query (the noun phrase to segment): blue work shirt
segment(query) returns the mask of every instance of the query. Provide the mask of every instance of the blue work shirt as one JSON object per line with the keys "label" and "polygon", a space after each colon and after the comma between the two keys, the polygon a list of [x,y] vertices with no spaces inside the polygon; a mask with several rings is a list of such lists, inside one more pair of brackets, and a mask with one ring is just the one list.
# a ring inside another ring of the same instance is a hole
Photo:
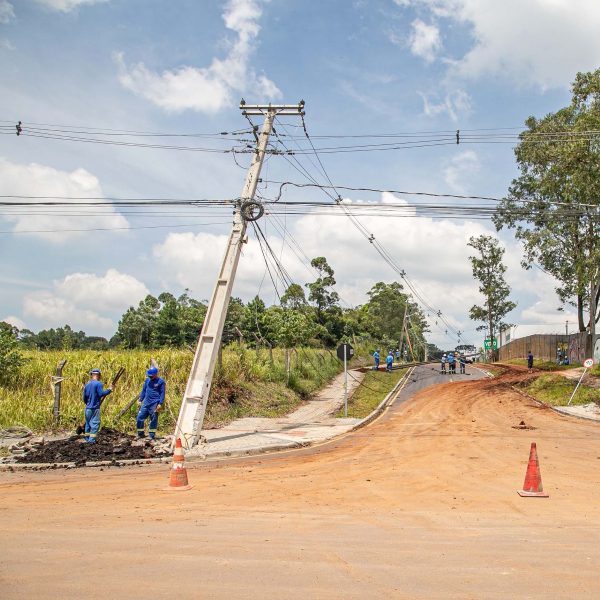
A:
{"label": "blue work shirt", "polygon": [[391,354],[386,357],[386,364],[388,365],[392,365],[393,363],[393,357]]}
{"label": "blue work shirt", "polygon": [[142,406],[151,407],[157,404],[163,405],[165,397],[165,392],[166,386],[165,382],[162,378],[158,377],[155,379],[148,377],[145,381],[140,396],[140,401],[142,402]]}
{"label": "blue work shirt", "polygon": [[380,355],[377,351],[373,353],[373,357],[374,357],[376,363],[377,361],[377,364],[380,360]]}
{"label": "blue work shirt", "polygon": [[97,380],[90,380],[85,386],[83,392],[83,401],[86,405],[86,409],[93,410],[99,409],[103,398],[111,393],[111,390],[105,390],[101,381]]}

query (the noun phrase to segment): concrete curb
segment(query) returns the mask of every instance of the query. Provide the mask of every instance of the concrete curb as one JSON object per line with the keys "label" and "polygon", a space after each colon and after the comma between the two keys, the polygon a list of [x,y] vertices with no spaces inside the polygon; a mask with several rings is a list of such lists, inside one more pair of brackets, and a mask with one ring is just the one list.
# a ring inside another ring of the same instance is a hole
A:
{"label": "concrete curb", "polygon": [[307,448],[318,445],[324,444],[351,433],[366,426],[376,419],[389,405],[414,368],[412,366],[406,373],[397,383],[381,402],[371,413],[345,432],[334,435],[328,438],[313,441],[299,442],[291,442],[275,446],[267,446],[246,450],[227,452],[221,452],[206,456],[190,457],[186,457],[186,462],[205,462],[216,461],[228,458],[240,458],[273,453],[288,450]]}

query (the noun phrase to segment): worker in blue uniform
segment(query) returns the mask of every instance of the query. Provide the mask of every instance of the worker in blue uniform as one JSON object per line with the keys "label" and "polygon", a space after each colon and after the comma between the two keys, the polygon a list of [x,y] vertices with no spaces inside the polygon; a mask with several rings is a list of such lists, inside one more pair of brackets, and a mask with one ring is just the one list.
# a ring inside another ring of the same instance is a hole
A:
{"label": "worker in blue uniform", "polygon": [[374,361],[374,365],[373,369],[376,370],[380,369],[379,368],[380,360],[380,354],[379,350],[376,350],[373,354]]}
{"label": "worker in blue uniform", "polygon": [[156,436],[159,413],[165,400],[166,382],[158,376],[158,368],[152,367],[146,371],[147,377],[144,383],[139,399],[140,406],[137,418],[137,432],[138,438],[143,438],[145,434],[145,423],[146,419],[150,418],[148,433],[151,440]]}
{"label": "worker in blue uniform", "polygon": [[390,350],[386,358],[386,369],[387,373],[392,371],[393,363],[393,354],[391,350]]}
{"label": "worker in blue uniform", "polygon": [[101,375],[101,371],[97,368],[90,370],[90,380],[85,386],[83,392],[83,401],[85,404],[85,412],[84,410],[85,422],[84,435],[87,443],[95,443],[100,425],[100,408],[103,398],[113,392],[110,387],[104,389],[102,382],[100,381]]}

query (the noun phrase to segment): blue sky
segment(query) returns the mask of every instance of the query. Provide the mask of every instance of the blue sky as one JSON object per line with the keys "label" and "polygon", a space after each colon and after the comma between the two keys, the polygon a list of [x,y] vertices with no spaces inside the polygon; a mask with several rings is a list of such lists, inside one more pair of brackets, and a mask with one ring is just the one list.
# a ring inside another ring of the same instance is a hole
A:
{"label": "blue sky", "polygon": [[[306,124],[311,135],[412,132],[521,126],[527,115],[541,116],[568,103],[569,86],[577,71],[596,69],[600,61],[600,7],[594,0],[355,0],[327,0],[301,3],[288,0],[0,0],[1,125],[41,123],[151,132],[219,132],[247,128],[236,105],[242,96],[251,102],[306,100]],[[111,335],[119,315],[146,294],[168,290],[176,294],[188,286],[199,299],[210,295],[231,215],[222,210],[164,214],[157,209],[136,215],[112,209],[100,216],[81,209],[78,216],[59,214],[0,215],[0,317],[35,330],[68,323],[91,334]],[[32,195],[230,198],[239,195],[245,174],[230,155],[80,143],[0,134],[0,194]],[[516,172],[511,144],[460,145],[381,152],[333,154],[321,156],[332,180],[340,185],[502,197]],[[396,258],[424,295],[469,341],[481,342],[466,314],[478,297],[468,264],[468,236],[494,232],[490,223],[436,219],[387,219],[368,217],[363,223]],[[372,284],[397,278],[359,234],[342,217],[310,215],[285,219],[288,230],[310,256],[325,255],[334,267],[342,296],[350,304],[361,303]],[[525,272],[519,267],[520,249],[508,231],[499,235],[506,247],[507,276],[518,304],[511,317],[519,334],[564,330],[565,318],[574,323],[573,312],[559,313],[551,279],[537,270]],[[258,292],[274,301],[256,241],[249,239],[234,292],[246,300]],[[276,225],[266,219],[263,225],[293,277],[303,284],[312,276],[277,235]],[[262,176],[274,180],[302,180],[285,159],[270,157]],[[228,147],[222,141],[175,138],[176,144]],[[445,347],[454,342],[433,322],[431,340]],[[348,201],[382,201],[381,194],[347,193]],[[325,199],[318,191],[289,192],[288,199]],[[118,230],[28,234],[19,232],[95,228]],[[308,170],[324,181],[306,157],[298,157]],[[260,194],[272,198],[277,187],[269,184]],[[297,122],[288,119],[288,132],[298,133]],[[246,168],[250,158],[241,154],[237,163]],[[343,142],[318,139],[317,146]]]}

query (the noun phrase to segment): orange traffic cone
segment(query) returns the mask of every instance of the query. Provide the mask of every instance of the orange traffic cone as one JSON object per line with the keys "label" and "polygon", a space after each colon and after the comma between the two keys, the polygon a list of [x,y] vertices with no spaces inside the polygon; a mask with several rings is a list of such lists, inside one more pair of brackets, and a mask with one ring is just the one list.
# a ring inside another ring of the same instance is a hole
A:
{"label": "orange traffic cone", "polygon": [[549,497],[549,494],[545,493],[543,489],[536,447],[536,442],[531,443],[530,455],[524,482],[523,489],[518,491],[518,495],[525,497]]}
{"label": "orange traffic cone", "polygon": [[192,488],[188,483],[187,471],[184,465],[184,452],[180,438],[177,438],[172,461],[172,466],[170,472],[170,477],[169,486],[165,489],[168,491],[181,491],[188,490]]}

